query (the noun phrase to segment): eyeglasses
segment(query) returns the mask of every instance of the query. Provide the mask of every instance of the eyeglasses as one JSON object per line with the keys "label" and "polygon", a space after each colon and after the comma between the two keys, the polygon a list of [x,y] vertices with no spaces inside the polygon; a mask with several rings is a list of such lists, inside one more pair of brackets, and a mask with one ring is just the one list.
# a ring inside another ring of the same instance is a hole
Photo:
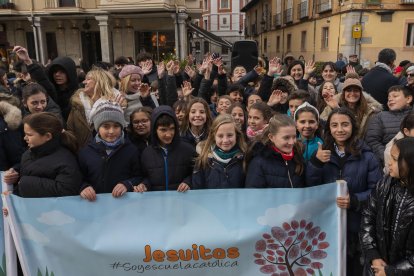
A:
{"label": "eyeglasses", "polygon": [[411,74],[407,74],[407,76],[412,77],[414,77],[414,73],[409,73]]}
{"label": "eyeglasses", "polygon": [[132,123],[134,126],[138,126],[140,124],[145,124],[149,123],[150,120],[148,119],[144,119],[142,120],[132,121]]}

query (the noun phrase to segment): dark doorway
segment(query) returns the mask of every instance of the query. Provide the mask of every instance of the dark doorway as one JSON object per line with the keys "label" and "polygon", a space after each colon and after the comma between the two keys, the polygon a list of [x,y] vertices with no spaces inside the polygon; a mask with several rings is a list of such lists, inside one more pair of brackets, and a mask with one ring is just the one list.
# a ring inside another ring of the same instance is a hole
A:
{"label": "dark doorway", "polygon": [[57,57],[57,49],[56,34],[54,33],[46,33],[47,52],[47,58],[52,60]]}
{"label": "dark doorway", "polygon": [[152,54],[154,60],[156,61],[168,59],[170,54],[171,55],[175,53],[175,48],[174,50],[175,44],[175,36],[174,32],[165,31],[161,32],[141,32],[135,31],[135,52],[138,53],[146,52]]}
{"label": "dark doorway", "polygon": [[82,48],[82,68],[86,71],[84,72],[89,71],[92,65],[102,60],[100,34],[99,32],[81,32]]}
{"label": "dark doorway", "polygon": [[34,59],[38,60],[38,58],[36,54],[35,45],[34,33],[32,32],[26,32],[27,49],[28,51],[29,56],[33,58]]}

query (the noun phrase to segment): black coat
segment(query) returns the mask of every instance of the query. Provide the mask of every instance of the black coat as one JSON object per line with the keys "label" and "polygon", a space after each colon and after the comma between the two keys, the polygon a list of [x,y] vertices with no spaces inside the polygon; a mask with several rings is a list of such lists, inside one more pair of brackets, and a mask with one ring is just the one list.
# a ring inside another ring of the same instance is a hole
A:
{"label": "black coat", "polygon": [[0,171],[4,171],[20,163],[21,157],[24,151],[25,147],[22,137],[24,137],[20,128],[16,129],[10,129],[2,116],[0,116]]}
{"label": "black coat", "polygon": [[376,66],[370,70],[363,78],[361,82],[363,87],[365,91],[374,97],[377,101],[383,105],[384,110],[388,110],[387,102],[388,100],[388,89],[392,86],[399,84],[399,80],[384,68]]}
{"label": "black coat", "polygon": [[[172,108],[168,106],[158,106],[153,112],[151,116],[151,144],[142,152],[141,161],[145,178],[143,182],[149,191],[176,190],[181,183],[183,182],[191,186],[192,173],[196,154],[194,147],[188,143],[180,141],[178,122]],[[159,117],[164,114],[171,116],[174,119],[175,133],[172,143],[166,146],[165,150],[160,147],[155,125]]]}
{"label": "black coat", "polygon": [[27,150],[22,156],[20,172],[20,179],[17,186],[17,191],[20,196],[25,197],[56,197],[63,196],[78,195],[82,177],[75,155],[66,148],[62,146],[57,138],[53,139],[40,146]]}
{"label": "black coat", "polygon": [[363,210],[363,215],[361,224],[360,237],[362,248],[365,258],[366,263],[370,264],[373,259],[381,258],[388,264],[385,268],[386,275],[414,275],[414,194],[401,184],[398,180],[394,179],[386,175],[369,197],[367,208]]}
{"label": "black coat", "polygon": [[209,160],[209,167],[205,169],[195,170],[192,177],[192,189],[217,189],[240,188],[244,188],[245,174],[243,168],[243,154],[238,154],[232,158],[229,163],[225,166],[212,157]]}
{"label": "black coat", "polygon": [[[281,154],[276,152],[268,146],[266,146],[260,143],[256,143],[253,148],[254,156],[249,165],[245,183],[247,188],[299,188],[305,186],[305,175],[304,171],[301,176],[295,173],[296,163],[295,159],[285,162],[282,157]],[[299,156],[302,154],[295,151],[295,155]]]}
{"label": "black coat", "polygon": [[140,153],[137,147],[131,143],[128,139],[125,139],[124,143],[115,149],[108,155],[104,143],[98,143],[94,140],[80,150],[78,155],[80,167],[84,176],[81,190],[89,186],[92,186],[96,193],[111,193],[114,187],[119,183],[123,183],[129,192],[133,191],[133,187],[141,183],[142,179],[142,175],[140,161]]}

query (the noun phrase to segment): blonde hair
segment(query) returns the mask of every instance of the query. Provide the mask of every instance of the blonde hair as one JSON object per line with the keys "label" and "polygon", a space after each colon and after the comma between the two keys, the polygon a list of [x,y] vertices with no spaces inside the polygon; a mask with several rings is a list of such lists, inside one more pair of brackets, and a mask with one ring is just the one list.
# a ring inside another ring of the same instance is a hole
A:
{"label": "blonde hair", "polygon": [[128,75],[121,79],[119,89],[121,93],[126,94],[128,91],[128,84],[130,80],[131,76],[131,74]]}
{"label": "blonde hair", "polygon": [[232,124],[235,130],[236,136],[236,145],[238,145],[241,153],[245,154],[247,150],[247,144],[244,139],[242,132],[238,129],[236,123],[231,115],[227,114],[223,114],[216,117],[211,126],[209,132],[207,139],[203,142],[201,151],[200,155],[196,158],[196,168],[200,169],[204,169],[208,167],[208,162],[209,156],[212,152],[212,148],[216,145],[215,136],[217,132],[219,127],[225,124]]}
{"label": "blonde hair", "polygon": [[92,70],[88,72],[86,77],[89,77],[88,76],[95,81],[94,93],[91,99],[95,101],[99,98],[104,98],[108,100],[114,100],[115,96],[114,89],[116,82],[115,78],[108,72],[100,68],[97,67],[92,69]]}

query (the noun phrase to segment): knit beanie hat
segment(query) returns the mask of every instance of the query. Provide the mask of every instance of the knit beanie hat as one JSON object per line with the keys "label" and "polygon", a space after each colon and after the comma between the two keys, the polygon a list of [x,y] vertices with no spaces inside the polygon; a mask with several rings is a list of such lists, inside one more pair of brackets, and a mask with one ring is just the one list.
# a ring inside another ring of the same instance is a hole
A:
{"label": "knit beanie hat", "polygon": [[114,122],[120,124],[123,129],[126,125],[126,122],[124,118],[124,114],[122,109],[119,104],[114,102],[108,101],[104,101],[100,103],[99,103],[94,114],[92,116],[92,121],[94,125],[95,130],[98,131],[99,128],[103,123],[108,122]]}
{"label": "knit beanie hat", "polygon": [[125,65],[122,69],[120,73],[119,74],[119,78],[122,79],[129,75],[134,74],[138,74],[139,76],[140,74],[141,80],[144,74],[141,68],[137,66],[133,65]]}

